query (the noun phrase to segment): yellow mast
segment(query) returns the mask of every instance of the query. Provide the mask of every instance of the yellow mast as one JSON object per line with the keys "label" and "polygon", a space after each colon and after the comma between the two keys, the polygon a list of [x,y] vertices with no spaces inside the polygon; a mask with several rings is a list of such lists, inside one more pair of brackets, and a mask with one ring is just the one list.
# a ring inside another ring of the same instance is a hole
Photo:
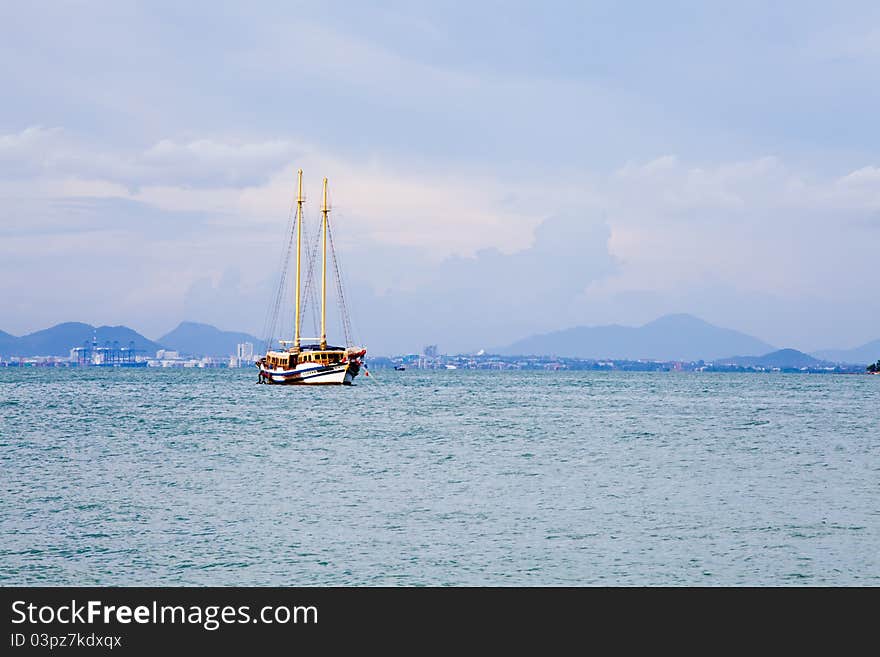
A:
{"label": "yellow mast", "polygon": [[302,214],[302,206],[304,199],[302,189],[302,169],[298,169],[298,179],[296,221],[297,230],[296,247],[296,263],[295,324],[294,353],[300,352],[300,309],[301,267],[301,245],[302,223],[303,219]]}
{"label": "yellow mast", "polygon": [[321,327],[320,348],[323,350],[327,348],[326,329],[326,271],[327,249],[328,219],[329,208],[328,204],[327,195],[328,180],[325,176],[323,179],[323,197],[321,210],[322,216],[322,287],[321,318]]}

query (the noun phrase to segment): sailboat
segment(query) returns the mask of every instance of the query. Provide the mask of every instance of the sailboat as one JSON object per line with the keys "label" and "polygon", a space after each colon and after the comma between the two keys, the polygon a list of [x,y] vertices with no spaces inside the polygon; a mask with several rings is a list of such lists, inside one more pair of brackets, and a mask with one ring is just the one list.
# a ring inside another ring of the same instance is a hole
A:
{"label": "sailboat", "polygon": [[[321,333],[319,338],[305,338],[301,336],[301,290],[303,215],[303,172],[300,168],[298,172],[295,222],[296,242],[296,266],[294,334],[293,340],[278,340],[280,349],[272,349],[272,339],[267,340],[267,352],[256,364],[259,369],[259,382],[270,384],[314,384],[351,385],[362,367],[366,349],[356,346],[332,346],[328,344],[326,330],[327,284],[327,255],[330,208],[328,202],[328,179],[324,177],[321,211],[321,246],[322,250],[321,273]],[[333,254],[344,325],[349,338],[350,326],[342,295],[341,282],[334,250]],[[278,294],[283,294],[283,281]]]}

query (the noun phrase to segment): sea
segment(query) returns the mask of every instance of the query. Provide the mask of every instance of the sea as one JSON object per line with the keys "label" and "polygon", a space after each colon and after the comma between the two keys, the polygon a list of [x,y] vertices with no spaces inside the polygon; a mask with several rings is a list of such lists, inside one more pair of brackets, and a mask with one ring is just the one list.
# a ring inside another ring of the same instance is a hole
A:
{"label": "sea", "polygon": [[377,370],[351,387],[292,387],[256,385],[256,370],[7,368],[0,371],[0,585],[324,585],[679,586],[878,586],[880,573],[880,376],[776,374]]}

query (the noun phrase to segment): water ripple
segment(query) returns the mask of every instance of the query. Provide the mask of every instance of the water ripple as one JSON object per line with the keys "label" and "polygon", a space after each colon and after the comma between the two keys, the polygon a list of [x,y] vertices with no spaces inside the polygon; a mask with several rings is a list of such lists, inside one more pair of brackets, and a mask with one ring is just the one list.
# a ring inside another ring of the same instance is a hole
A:
{"label": "water ripple", "polygon": [[251,371],[0,370],[0,584],[149,585],[597,585],[880,584],[879,444],[877,431],[879,377],[674,373],[540,372],[382,372],[380,386],[366,380],[351,389],[256,386]]}

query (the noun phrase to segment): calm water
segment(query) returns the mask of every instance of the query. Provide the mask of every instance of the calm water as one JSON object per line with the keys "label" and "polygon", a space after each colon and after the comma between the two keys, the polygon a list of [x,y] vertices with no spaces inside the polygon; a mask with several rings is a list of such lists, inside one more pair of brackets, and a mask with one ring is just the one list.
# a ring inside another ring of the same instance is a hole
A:
{"label": "calm water", "polygon": [[880,584],[880,376],[646,373],[526,373],[378,371],[376,382],[360,377],[355,388],[296,388],[255,385],[252,371],[81,371],[0,369],[0,584],[233,585],[427,584],[588,585]]}

